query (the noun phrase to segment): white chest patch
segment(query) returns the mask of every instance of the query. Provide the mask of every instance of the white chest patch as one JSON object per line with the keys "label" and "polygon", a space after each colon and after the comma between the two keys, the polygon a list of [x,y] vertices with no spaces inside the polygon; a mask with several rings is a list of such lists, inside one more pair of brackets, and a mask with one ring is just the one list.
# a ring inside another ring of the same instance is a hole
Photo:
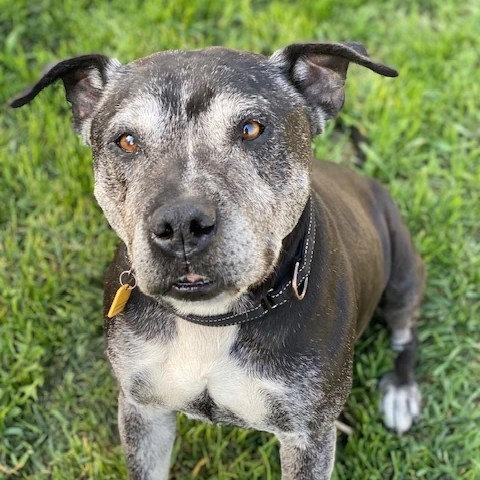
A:
{"label": "white chest patch", "polygon": [[182,410],[189,404],[206,392],[218,407],[227,409],[252,427],[262,428],[268,411],[268,395],[277,398],[285,395],[287,388],[278,382],[259,377],[243,368],[239,364],[229,353],[237,335],[239,326],[211,327],[193,324],[180,319],[177,322],[177,335],[173,340],[166,343],[129,338],[115,354],[114,370],[124,391],[132,402],[158,404],[173,410]]}

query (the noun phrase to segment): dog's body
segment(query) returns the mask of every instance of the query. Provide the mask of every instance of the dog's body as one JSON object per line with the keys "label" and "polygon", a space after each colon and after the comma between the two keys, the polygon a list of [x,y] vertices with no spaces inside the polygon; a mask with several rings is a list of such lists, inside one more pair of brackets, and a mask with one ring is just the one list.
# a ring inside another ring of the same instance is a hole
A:
{"label": "dog's body", "polygon": [[392,329],[393,347],[400,352],[393,373],[385,377],[383,408],[387,426],[403,433],[418,414],[420,398],[413,374],[416,348],[415,321],[423,287],[423,268],[393,201],[379,184],[337,165],[314,160],[312,169],[310,153],[311,135],[321,132],[325,121],[337,113],[343,102],[343,85],[349,60],[391,77],[396,72],[370,61],[361,47],[351,44],[291,45],[270,58],[222,49],[187,52],[166,52],[122,66],[106,57],[90,56],[64,61],[48,71],[41,81],[12,104],[17,107],[31,100],[42,88],[61,77],[73,106],[76,127],[95,152],[96,197],[122,241],[106,278],[105,311],[112,303],[122,272],[134,269],[138,288],[134,288],[124,311],[105,321],[108,356],[120,386],[119,425],[132,479],[166,479],[175,431],[175,410],[205,421],[238,425],[273,432],[280,441],[283,479],[330,479],[335,449],[335,422],[350,392],[354,343],[378,306]]}

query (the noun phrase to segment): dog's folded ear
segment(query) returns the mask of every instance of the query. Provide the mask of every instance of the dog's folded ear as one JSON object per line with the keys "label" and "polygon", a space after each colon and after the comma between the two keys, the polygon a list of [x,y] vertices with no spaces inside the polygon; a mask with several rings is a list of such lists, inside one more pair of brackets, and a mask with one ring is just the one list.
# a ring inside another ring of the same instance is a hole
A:
{"label": "dog's folded ear", "polygon": [[361,44],[353,43],[307,43],[303,44],[292,44],[276,52],[270,57],[270,61],[279,67],[281,72],[305,98],[308,106],[311,110],[312,134],[320,133],[323,129],[325,121],[336,116],[343,106],[344,100],[344,85],[349,62],[357,63],[383,76],[394,77],[398,75],[396,70],[370,59],[365,49]]}
{"label": "dog's folded ear", "polygon": [[16,96],[10,103],[10,107],[17,108],[30,102],[45,88],[59,79],[63,80],[67,101],[71,104],[74,118],[74,124],[76,131],[85,137],[85,125],[91,117],[97,104],[103,93],[104,87],[115,73],[120,65],[118,61],[102,55],[91,54],[67,59],[56,63],[50,64],[45,68],[39,81]]}

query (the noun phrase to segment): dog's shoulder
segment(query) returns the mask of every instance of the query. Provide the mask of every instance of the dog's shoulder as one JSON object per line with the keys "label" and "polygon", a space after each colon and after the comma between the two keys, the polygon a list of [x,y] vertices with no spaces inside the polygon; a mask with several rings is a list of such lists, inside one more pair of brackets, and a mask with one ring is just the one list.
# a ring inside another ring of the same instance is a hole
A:
{"label": "dog's shoulder", "polygon": [[314,159],[312,166],[312,185],[314,190],[327,202],[331,197],[335,198],[339,196],[345,200],[354,199],[355,203],[367,205],[369,204],[383,202],[386,197],[389,197],[387,190],[375,179],[368,177],[349,167],[344,165],[322,160]]}

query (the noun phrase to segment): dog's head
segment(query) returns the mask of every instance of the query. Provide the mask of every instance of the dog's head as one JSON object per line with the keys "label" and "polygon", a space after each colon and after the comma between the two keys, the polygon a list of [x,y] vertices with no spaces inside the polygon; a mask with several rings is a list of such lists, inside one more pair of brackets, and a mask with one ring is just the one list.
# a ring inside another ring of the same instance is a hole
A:
{"label": "dog's head", "polygon": [[15,108],[28,103],[44,88],[58,79],[63,79],[67,98],[72,106],[75,128],[94,153],[95,195],[110,224],[125,243],[141,290],[145,293],[173,304],[181,313],[207,315],[223,313],[237,306],[244,293],[271,276],[279,258],[283,239],[293,230],[308,200],[312,136],[322,131],[326,120],[335,116],[343,105],[346,73],[349,62],[355,62],[385,76],[397,76],[395,71],[369,59],[363,47],[357,44],[312,44],[293,44],[269,57],[220,48],[191,51],[166,51],[123,65],[116,60],[99,55],[87,55],[66,60],[49,67],[37,84],[18,96],[11,104]]}

